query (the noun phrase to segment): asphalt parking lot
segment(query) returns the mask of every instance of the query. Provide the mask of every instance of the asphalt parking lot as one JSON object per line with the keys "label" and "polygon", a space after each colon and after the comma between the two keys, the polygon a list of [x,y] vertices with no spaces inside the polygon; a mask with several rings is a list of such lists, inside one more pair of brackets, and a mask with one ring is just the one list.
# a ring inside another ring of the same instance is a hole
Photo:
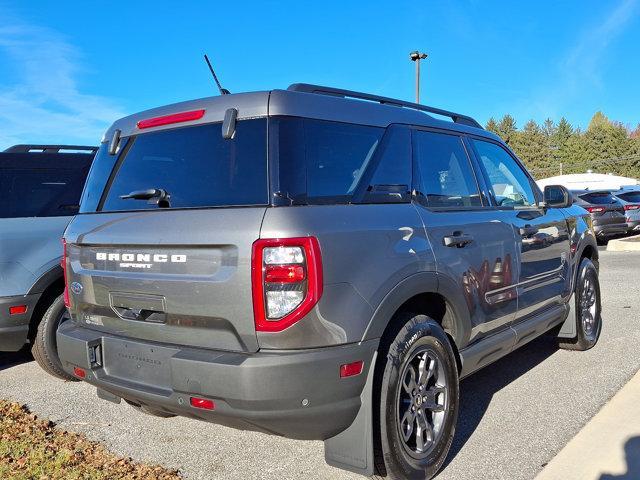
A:
{"label": "asphalt parking lot", "polygon": [[[460,423],[448,463],[438,479],[531,479],[640,368],[638,314],[640,252],[601,252],[601,275],[604,327],[599,344],[589,352],[570,352],[558,350],[552,337],[543,337],[462,382]],[[210,479],[287,479],[292,478],[327,479],[363,478],[327,466],[324,462],[322,442],[298,442],[250,432],[243,432],[181,418],[159,419],[139,413],[125,404],[117,405],[98,400],[89,384],[64,383],[47,376],[27,357],[0,353],[0,397],[27,404],[35,413],[49,418],[65,429],[84,432],[92,439],[104,441],[115,453],[179,469],[187,478]]]}

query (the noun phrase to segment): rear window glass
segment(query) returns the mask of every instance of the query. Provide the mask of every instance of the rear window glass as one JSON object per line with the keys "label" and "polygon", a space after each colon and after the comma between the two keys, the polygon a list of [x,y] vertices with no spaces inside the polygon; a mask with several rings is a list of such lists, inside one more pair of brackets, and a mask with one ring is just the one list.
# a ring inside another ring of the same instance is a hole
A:
{"label": "rear window glass", "polygon": [[[153,189],[164,189],[169,195],[170,208],[265,205],[268,201],[266,143],[266,119],[238,121],[233,139],[222,138],[220,123],[167,130],[143,134],[129,140],[130,144],[122,150],[124,157],[119,165],[104,200],[103,211],[120,211],[158,208],[156,204],[145,199],[124,199],[120,197],[138,191]],[[104,173],[100,172],[101,178],[95,178],[92,171],[90,182],[104,185]],[[88,185],[86,196],[90,194],[93,185]]]}
{"label": "rear window glass", "polygon": [[627,202],[634,203],[640,203],[640,192],[636,191],[632,192],[630,192],[619,194],[617,196]]}
{"label": "rear window glass", "polygon": [[384,132],[383,128],[309,119],[291,118],[281,118],[273,121],[277,131],[278,171],[279,195],[289,199],[294,203],[334,203],[349,202],[376,151]]}
{"label": "rear window glass", "polygon": [[76,169],[53,168],[25,169],[12,169],[0,168],[0,218],[39,217],[50,217],[75,215],[78,211],[80,197],[88,168],[88,163],[86,168]]}
{"label": "rear window glass", "polygon": [[587,194],[580,195],[580,198],[589,203],[599,205],[616,203],[615,198],[609,193],[591,193]]}

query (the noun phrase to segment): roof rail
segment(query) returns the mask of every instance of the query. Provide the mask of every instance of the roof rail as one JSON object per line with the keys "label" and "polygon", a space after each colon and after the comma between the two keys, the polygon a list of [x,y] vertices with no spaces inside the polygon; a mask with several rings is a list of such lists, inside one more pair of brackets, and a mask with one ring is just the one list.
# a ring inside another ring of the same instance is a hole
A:
{"label": "roof rail", "polygon": [[334,96],[346,98],[353,98],[377,102],[381,104],[396,106],[422,111],[451,118],[454,123],[462,124],[477,128],[483,128],[476,120],[471,117],[453,112],[416,103],[365,93],[311,84],[299,83],[289,85],[288,90],[292,91],[318,94]]}
{"label": "roof rail", "polygon": [[18,144],[20,145],[15,145],[4,150],[5,153],[81,153],[94,154],[98,151],[98,147],[92,146],[61,145],[44,145]]}

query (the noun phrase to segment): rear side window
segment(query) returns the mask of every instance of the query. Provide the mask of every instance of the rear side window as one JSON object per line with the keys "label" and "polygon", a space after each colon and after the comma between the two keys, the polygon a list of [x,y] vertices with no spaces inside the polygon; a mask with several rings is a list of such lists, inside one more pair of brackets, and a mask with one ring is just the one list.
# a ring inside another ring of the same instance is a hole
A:
{"label": "rear side window", "polygon": [[[124,199],[120,197],[139,190],[164,189],[170,196],[170,208],[265,205],[268,201],[266,143],[266,119],[238,121],[233,139],[222,138],[220,123],[160,131],[139,135],[129,140],[130,144],[122,150],[124,158],[120,159],[105,197],[101,211],[114,211],[152,209],[159,208],[146,200]],[[96,167],[96,179],[93,171],[90,180],[98,185],[105,183],[104,171],[97,172],[100,167]],[[85,197],[90,196],[93,185],[88,185]]]}
{"label": "rear side window", "polygon": [[604,192],[594,192],[592,193],[584,194],[580,195],[580,198],[585,201],[592,204],[598,205],[613,204],[618,202],[610,193]]}
{"label": "rear side window", "polygon": [[375,152],[384,133],[383,128],[317,120],[285,117],[273,120],[277,131],[278,183],[278,194],[298,204],[311,203],[346,203],[351,199]]}
{"label": "rear side window", "polygon": [[619,194],[617,196],[627,202],[634,203],[640,203],[640,192],[636,191],[632,192],[630,192]]}
{"label": "rear side window", "polygon": [[52,168],[22,169],[0,169],[0,218],[43,217],[72,216],[78,212],[80,197],[88,167],[77,169]]}
{"label": "rear side window", "polygon": [[426,200],[427,206],[434,208],[453,208],[481,206],[482,204],[478,187],[469,159],[459,136],[421,131],[414,131],[414,148],[415,164],[418,171],[419,190]]}

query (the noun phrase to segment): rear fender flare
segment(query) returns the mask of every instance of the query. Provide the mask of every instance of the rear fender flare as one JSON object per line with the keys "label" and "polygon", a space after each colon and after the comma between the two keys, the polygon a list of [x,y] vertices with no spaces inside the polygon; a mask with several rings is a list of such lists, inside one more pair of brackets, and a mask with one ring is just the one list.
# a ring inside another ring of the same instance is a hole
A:
{"label": "rear fender flare", "polygon": [[58,261],[53,267],[48,270],[36,280],[27,293],[28,295],[41,293],[45,290],[51,285],[55,282],[63,278],[63,271],[61,266]]}
{"label": "rear fender flare", "polygon": [[407,301],[417,295],[428,293],[436,293],[442,295],[447,303],[447,308],[452,313],[451,327],[444,330],[453,338],[456,348],[460,349],[464,347],[470,338],[471,328],[471,322],[468,308],[462,292],[460,286],[448,277],[436,272],[420,272],[407,277],[397,284],[384,298],[375,311],[364,334],[363,341],[380,338],[384,332],[395,312]]}

